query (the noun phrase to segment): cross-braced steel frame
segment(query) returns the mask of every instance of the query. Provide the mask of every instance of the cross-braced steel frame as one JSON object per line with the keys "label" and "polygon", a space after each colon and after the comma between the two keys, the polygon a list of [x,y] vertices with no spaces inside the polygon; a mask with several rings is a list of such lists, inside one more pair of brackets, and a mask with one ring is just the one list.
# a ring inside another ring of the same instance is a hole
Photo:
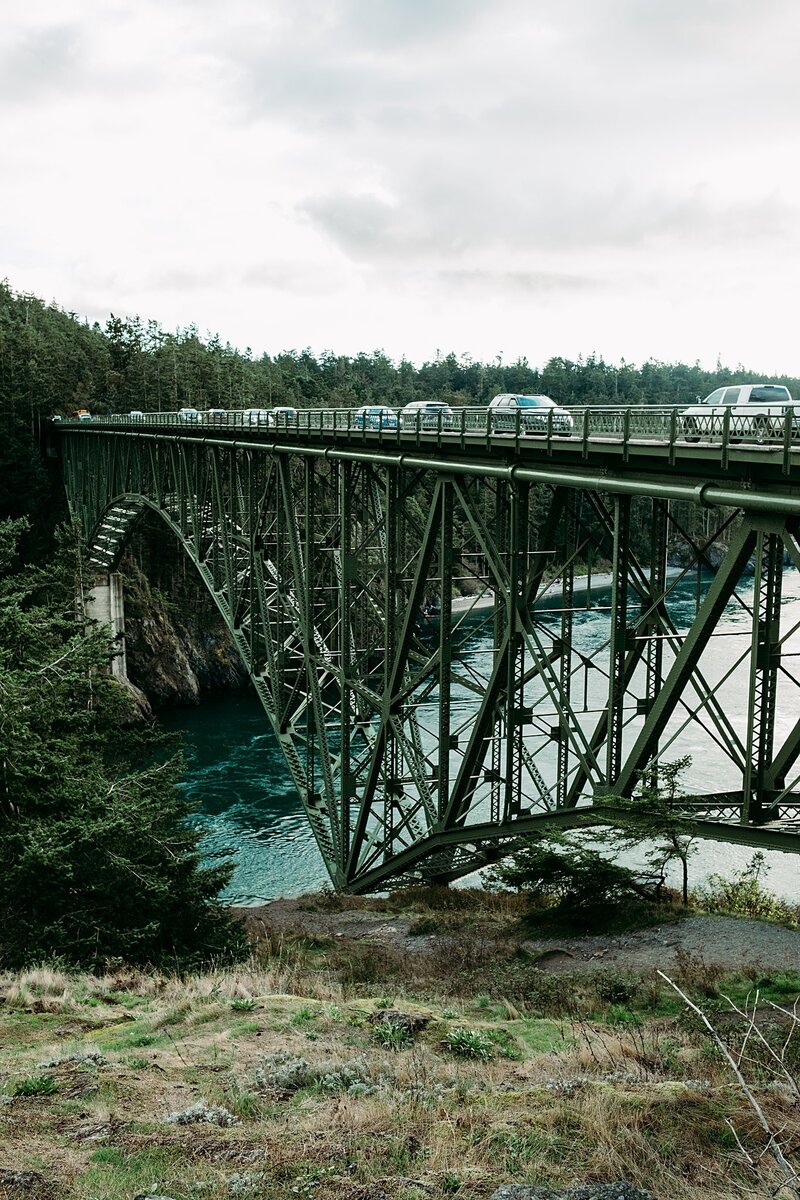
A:
{"label": "cross-braced steel frame", "polygon": [[[686,535],[679,497],[700,504],[708,491],[674,470],[668,479],[554,467],[529,456],[523,465],[485,455],[471,460],[341,448],[94,429],[63,431],[60,440],[68,499],[85,532],[97,570],[112,570],[140,517],[154,511],[172,530],[204,579],[240,651],[281,748],[336,888],[367,891],[402,873],[448,880],[472,871],[542,824],[566,825],[603,797],[632,794],[643,775],[657,779],[658,762],[674,756],[687,732],[725,761],[724,786],[685,802],[700,831],[759,844],[779,844],[774,823],[793,815],[800,728],[790,645],[798,630],[782,627],[781,585],[786,558],[800,566],[799,502],[742,486],[740,506],[717,507],[702,542]],[[728,547],[709,585],[700,588],[689,628],[671,616],[670,597],[683,576],[697,577],[721,537]],[[586,610],[607,623],[590,648],[576,649],[575,620]],[[721,665],[708,649],[732,611],[737,653]],[[683,543],[690,564],[680,573],[667,569],[668,545]],[[736,715],[726,696],[744,678],[748,700]],[[598,563],[610,575],[608,592],[597,591]]]}

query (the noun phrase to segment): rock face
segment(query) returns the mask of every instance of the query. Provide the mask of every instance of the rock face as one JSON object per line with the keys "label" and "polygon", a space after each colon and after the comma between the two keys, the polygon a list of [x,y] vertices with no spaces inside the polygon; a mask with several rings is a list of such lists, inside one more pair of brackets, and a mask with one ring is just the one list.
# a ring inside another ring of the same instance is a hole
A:
{"label": "rock face", "polygon": [[128,678],[134,686],[142,691],[154,708],[170,705],[197,705],[202,691],[209,690],[235,690],[248,686],[248,675],[232,639],[199,578],[159,561],[148,566],[146,575],[132,555],[127,554],[119,568],[124,580],[125,634]]}

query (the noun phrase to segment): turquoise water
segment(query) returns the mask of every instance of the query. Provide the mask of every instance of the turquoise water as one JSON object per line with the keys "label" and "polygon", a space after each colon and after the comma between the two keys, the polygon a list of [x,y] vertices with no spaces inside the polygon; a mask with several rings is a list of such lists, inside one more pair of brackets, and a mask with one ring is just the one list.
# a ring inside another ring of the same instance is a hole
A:
{"label": "turquoise water", "polygon": [[[248,905],[319,888],[330,882],[279,750],[254,691],[208,698],[197,708],[168,710],[160,717],[166,728],[184,732],[187,758],[186,791],[200,805],[196,823],[204,830],[209,855],[227,854],[237,865],[225,897],[229,902]],[[693,756],[691,785],[703,792],[735,785],[733,766],[692,726],[679,735],[665,757],[669,759],[688,753]],[[751,619],[741,606],[732,601],[717,631],[726,635],[715,640],[704,669],[712,683],[724,675],[746,643]],[[691,871],[695,883],[712,872],[730,873],[743,867],[754,852],[748,848],[708,842],[701,843]],[[768,883],[773,890],[800,901],[800,860],[794,854],[771,853]],[[575,614],[574,647],[585,653],[602,644],[608,637],[608,615],[595,609]],[[739,668],[722,687],[720,695],[729,716],[739,728],[746,719],[747,668]],[[490,646],[484,613],[471,615],[462,625],[462,658],[481,657]],[[696,583],[687,581],[676,589],[670,601],[671,614],[679,629],[689,626],[697,601]],[[784,579],[784,631],[800,621],[800,574],[789,570]],[[785,689],[779,696],[777,740],[793,725],[798,713],[798,692]],[[800,634],[784,646],[784,664],[792,675],[800,645]],[[604,684],[600,671],[589,675],[599,703]],[[593,599],[598,606],[606,602],[599,593]]]}
{"label": "turquoise water", "polygon": [[199,806],[197,824],[205,831],[207,851],[236,859],[236,871],[223,897],[231,903],[250,905],[311,890],[330,882],[280,751],[254,690],[237,694],[212,696],[197,707],[167,710],[159,716],[164,727],[184,733],[187,764],[185,790]]}

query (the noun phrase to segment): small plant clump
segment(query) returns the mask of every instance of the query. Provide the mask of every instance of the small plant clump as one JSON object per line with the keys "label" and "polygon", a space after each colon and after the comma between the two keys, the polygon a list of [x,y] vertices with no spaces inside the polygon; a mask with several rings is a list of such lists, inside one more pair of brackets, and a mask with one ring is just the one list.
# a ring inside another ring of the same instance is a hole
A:
{"label": "small plant clump", "polygon": [[383,1023],[374,1026],[372,1030],[372,1037],[379,1045],[387,1049],[398,1050],[407,1048],[413,1044],[413,1034],[403,1027],[389,1023]]}
{"label": "small plant clump", "polygon": [[173,1112],[165,1118],[165,1122],[169,1124],[187,1125],[192,1124],[210,1124],[225,1127],[237,1124],[238,1118],[225,1107],[210,1105],[201,1100],[183,1110]]}
{"label": "small plant clump", "polygon": [[446,1050],[458,1057],[471,1059],[490,1060],[494,1055],[494,1046],[492,1040],[487,1033],[480,1030],[457,1026],[448,1030],[444,1036],[443,1044]]}
{"label": "small plant clump", "polygon": [[323,1093],[357,1095],[370,1095],[386,1082],[383,1077],[375,1079],[368,1061],[362,1056],[338,1065],[323,1063],[312,1064],[302,1057],[287,1051],[279,1051],[262,1057],[262,1064],[255,1069],[253,1079],[256,1089],[279,1098],[287,1098],[302,1089],[314,1089]]}
{"label": "small plant clump", "polygon": [[14,1095],[20,1097],[30,1097],[49,1096],[59,1091],[58,1081],[51,1075],[33,1075],[19,1081],[14,1088]]}

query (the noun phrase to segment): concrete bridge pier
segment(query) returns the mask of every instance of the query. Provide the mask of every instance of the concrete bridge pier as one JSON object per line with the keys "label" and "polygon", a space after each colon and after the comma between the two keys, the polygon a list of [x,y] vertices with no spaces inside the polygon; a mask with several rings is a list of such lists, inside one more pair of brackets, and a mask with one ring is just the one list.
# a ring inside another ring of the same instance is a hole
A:
{"label": "concrete bridge pier", "polygon": [[97,623],[108,627],[117,651],[111,662],[111,675],[124,684],[128,684],[126,661],[124,626],[124,605],[122,576],[114,571],[104,575],[97,575],[95,584],[88,593],[85,603],[86,616]]}

